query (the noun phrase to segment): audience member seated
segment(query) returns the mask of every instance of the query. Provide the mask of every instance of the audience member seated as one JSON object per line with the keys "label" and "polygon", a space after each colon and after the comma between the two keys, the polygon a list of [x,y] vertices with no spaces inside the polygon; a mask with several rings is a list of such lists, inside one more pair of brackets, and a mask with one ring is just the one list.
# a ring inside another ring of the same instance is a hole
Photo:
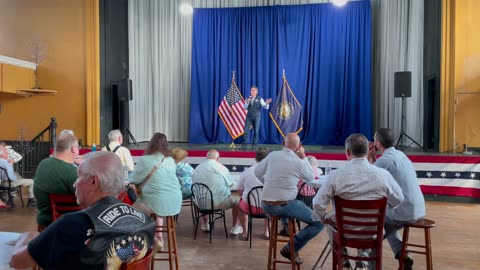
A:
{"label": "audience member seated", "polygon": [[[239,218],[243,231],[239,236],[239,239],[246,241],[248,240],[248,215],[250,211],[248,203],[248,194],[254,187],[259,186],[263,186],[263,183],[254,175],[254,170],[258,163],[262,161],[268,154],[268,150],[261,148],[256,151],[255,164],[248,168],[241,174],[237,184],[237,191],[241,197],[240,201],[239,206],[241,210],[239,214]],[[269,239],[268,219],[265,219],[264,230],[264,238]],[[263,212],[261,205],[252,205],[253,209],[257,209],[261,211],[254,210],[258,213]]]}
{"label": "audience member seated", "polygon": [[[402,240],[398,232],[405,224],[414,222],[424,217],[426,213],[425,205],[425,201],[422,193],[419,184],[413,164],[403,152],[396,150],[394,146],[395,140],[394,132],[390,129],[384,128],[379,128],[374,135],[374,143],[370,144],[368,159],[371,163],[390,172],[390,173],[401,188],[405,199],[396,209],[387,209],[385,220],[385,234],[391,248],[397,260],[399,260],[401,254]],[[405,270],[412,270],[413,260],[410,256],[406,256],[404,260]],[[381,156],[377,161],[376,156],[377,151],[381,153]]]}
{"label": "audience member seated", "polygon": [[146,214],[128,205],[122,203],[115,198],[123,187],[123,172],[121,162],[117,156],[112,153],[104,152],[97,152],[88,155],[78,169],[78,178],[74,184],[77,202],[87,208],[82,211],[65,214],[39,234],[35,232],[22,234],[15,245],[10,263],[13,268],[24,268],[31,267],[37,264],[44,269],[119,269],[122,262],[135,261],[144,257],[152,246],[155,223]]}
{"label": "audience member seated", "polygon": [[[28,206],[32,207],[36,206],[33,190],[33,179],[24,179],[14,172],[13,164],[14,160],[9,158],[8,149],[4,146],[0,146],[0,166],[6,170],[8,177],[12,183],[8,183],[7,179],[0,179],[1,183],[4,187],[8,187],[9,184],[13,187],[24,186],[28,187],[29,195]],[[11,207],[16,207],[13,201],[7,202]]]}
{"label": "audience member seated", "polygon": [[[367,159],[368,147],[369,149],[368,140],[363,134],[352,134],[345,140],[345,151],[348,162],[345,166],[334,171],[328,175],[327,181],[320,189],[314,199],[314,211],[313,218],[320,221],[325,224],[334,224],[334,213],[327,213],[326,210],[335,195],[347,200],[377,200],[387,196],[389,207],[394,208],[400,204],[404,198],[400,188],[389,172],[370,164]],[[364,262],[357,262],[355,269],[366,269],[368,263]],[[348,260],[343,262],[344,269],[351,269]],[[333,237],[333,233],[330,226],[327,231],[332,242]],[[367,255],[366,251],[359,250],[359,257]],[[369,268],[374,270],[374,266],[370,263]]]}
{"label": "audience member seated", "polygon": [[173,149],[171,154],[176,163],[176,174],[180,184],[183,199],[190,197],[192,193],[191,189],[192,183],[192,176],[194,171],[193,167],[189,164],[182,161],[188,156],[188,152],[180,148]]}
{"label": "audience member seated", "polygon": [[[137,188],[138,196],[134,206],[148,214],[156,213],[157,218],[157,226],[163,226],[163,216],[172,216],[176,215],[181,211],[182,197],[180,185],[176,176],[176,168],[175,161],[169,155],[168,144],[166,134],[156,132],[152,137],[148,144],[145,155],[140,158],[134,170],[129,179],[131,183],[135,184]],[[162,233],[158,232],[156,236],[163,245]]]}
{"label": "audience member seated", "polygon": [[120,146],[123,142],[123,137],[120,131],[121,130],[116,129],[109,132],[108,136],[110,143],[106,146],[101,149],[103,151],[107,151],[115,153],[120,159],[124,168],[128,168],[129,173],[130,172],[134,170],[134,164],[130,151],[126,147]]}
{"label": "audience member seated", "polygon": [[17,163],[18,162],[23,158],[22,155],[15,151],[11,146],[6,144],[6,142],[2,142],[4,141],[0,142],[0,146],[3,146],[7,148],[9,156],[8,160],[13,160],[13,163]]}
{"label": "audience member seated", "polygon": [[76,137],[72,135],[66,134],[59,137],[56,144],[54,156],[42,160],[37,168],[34,180],[34,194],[37,201],[37,223],[39,226],[39,232],[51,223],[51,216],[49,200],[49,194],[73,194],[75,190],[73,184],[77,178],[77,169],[73,164],[79,153],[79,145]]}
{"label": "audience member seated", "polygon": [[[220,156],[218,151],[214,150],[210,150],[207,154],[207,159],[198,165],[195,170],[192,177],[192,182],[205,184],[210,190],[212,192],[214,208],[223,210],[232,209],[232,226],[230,230],[230,234],[237,235],[243,232],[242,228],[239,224],[238,218],[240,211],[239,205],[240,197],[236,195],[232,195],[230,189],[234,183],[229,170],[219,162]],[[200,228],[207,233],[210,229],[206,216],[203,221],[204,223]]]}
{"label": "audience member seated", "polygon": [[[299,264],[303,263],[302,259],[298,256],[298,252],[313,238],[323,229],[323,224],[319,221],[314,221],[311,216],[314,211],[302,202],[296,199],[298,191],[297,186],[299,179],[313,180],[315,176],[305,155],[305,149],[301,146],[299,136],[294,133],[289,133],[285,138],[283,150],[272,152],[255,167],[254,172],[260,181],[264,182],[264,187],[262,193],[262,207],[266,213],[275,216],[289,218],[294,218],[308,224],[294,236],[295,263]],[[290,245],[286,244],[280,252],[283,257],[290,259]]]}
{"label": "audience member seated", "polygon": [[[308,186],[304,186],[303,190],[301,188],[304,182],[303,179],[300,179],[297,185],[297,187],[299,191],[299,195],[302,196],[311,196],[315,195],[315,189],[312,187]],[[317,159],[313,156],[307,156],[307,159],[311,167],[314,174],[315,179],[319,179],[319,176],[323,174],[322,170],[321,169],[317,167],[318,163]]]}

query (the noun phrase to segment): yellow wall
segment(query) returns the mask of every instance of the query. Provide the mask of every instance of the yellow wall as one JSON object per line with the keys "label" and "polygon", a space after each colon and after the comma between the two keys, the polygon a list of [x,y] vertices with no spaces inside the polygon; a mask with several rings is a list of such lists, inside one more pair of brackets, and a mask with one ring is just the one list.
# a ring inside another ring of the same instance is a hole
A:
{"label": "yellow wall", "polygon": [[480,147],[480,48],[480,32],[479,28],[480,24],[480,1],[476,0],[455,0],[455,28],[454,51],[455,57],[454,76],[455,98],[456,102],[455,123],[455,139],[459,146],[459,150],[463,150],[463,144],[466,143],[470,146]]}
{"label": "yellow wall", "polygon": [[29,50],[27,42],[37,36],[48,45],[48,55],[45,61],[40,63],[39,76],[39,86],[44,89],[58,90],[57,96],[39,96],[27,98],[10,94],[0,93],[0,102],[2,110],[0,114],[0,140],[18,140],[20,129],[24,129],[26,138],[30,139],[48,125],[51,117],[56,117],[59,130],[68,128],[73,130],[79,138],[85,140],[86,134],[86,103],[85,38],[85,0],[0,0],[0,55],[31,61]]}

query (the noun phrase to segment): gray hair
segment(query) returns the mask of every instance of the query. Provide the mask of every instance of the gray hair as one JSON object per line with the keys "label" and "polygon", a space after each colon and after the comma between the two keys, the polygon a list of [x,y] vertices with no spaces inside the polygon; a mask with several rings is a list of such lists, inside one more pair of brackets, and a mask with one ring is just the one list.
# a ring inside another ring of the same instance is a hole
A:
{"label": "gray hair", "polygon": [[313,156],[309,155],[311,156],[307,156],[308,161],[311,166],[315,167],[319,166],[318,165],[317,159]]}
{"label": "gray hair", "polygon": [[207,159],[216,159],[220,157],[218,156],[220,156],[218,151],[213,149],[211,151],[210,149],[207,153]]}
{"label": "gray hair", "polygon": [[118,139],[122,136],[122,132],[121,134],[120,130],[116,129],[115,130],[111,130],[108,135],[109,141],[111,142],[118,141]]}
{"label": "gray hair", "polygon": [[359,133],[354,133],[356,134],[352,134],[346,139],[345,144],[345,148],[349,150],[351,155],[358,158],[367,156],[368,150],[368,140],[364,135]]}
{"label": "gray hair", "polygon": [[70,148],[76,144],[78,144],[78,142],[77,138],[73,135],[66,133],[62,135],[58,137],[58,139],[55,146],[55,151],[56,153],[60,153],[68,151]]}
{"label": "gray hair", "polygon": [[124,189],[124,177],[122,164],[118,156],[111,152],[101,151],[89,153],[86,158],[82,163],[79,168],[82,173],[87,176],[97,176],[99,180],[99,184],[101,192],[105,194],[111,194],[117,197]]}
{"label": "gray hair", "polygon": [[72,130],[68,129],[65,129],[61,131],[59,135],[59,137],[61,136],[68,135],[72,135],[73,137],[74,133]]}

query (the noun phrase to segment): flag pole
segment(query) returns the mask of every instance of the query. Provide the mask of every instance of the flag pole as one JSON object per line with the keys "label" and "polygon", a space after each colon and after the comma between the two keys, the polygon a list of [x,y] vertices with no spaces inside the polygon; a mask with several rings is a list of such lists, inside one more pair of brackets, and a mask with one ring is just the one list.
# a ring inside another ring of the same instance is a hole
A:
{"label": "flag pole", "polygon": [[[229,146],[229,148],[233,148],[233,149],[237,148],[234,142],[234,140],[232,137],[232,142]],[[235,70],[232,70],[232,82],[236,81],[235,80]]]}

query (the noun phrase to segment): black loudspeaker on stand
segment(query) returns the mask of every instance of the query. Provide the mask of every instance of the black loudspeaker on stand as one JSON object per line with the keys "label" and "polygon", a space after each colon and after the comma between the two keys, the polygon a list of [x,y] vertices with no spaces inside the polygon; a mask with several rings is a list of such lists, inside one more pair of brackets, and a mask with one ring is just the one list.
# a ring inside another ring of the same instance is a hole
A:
{"label": "black loudspeaker on stand", "polygon": [[114,129],[119,129],[122,133],[125,139],[124,141],[127,145],[132,144],[139,145],[135,138],[129,129],[129,101],[133,99],[132,90],[132,82],[129,78],[116,81],[112,81],[112,85],[113,97],[114,98],[112,111],[113,119],[112,124]]}
{"label": "black loudspeaker on stand", "polygon": [[411,75],[412,75],[410,71],[406,71],[402,72],[394,72],[394,98],[402,98],[401,121],[401,130],[396,146],[397,148],[403,136],[407,137],[409,139],[414,143],[421,148],[424,148],[410,136],[406,133],[405,129],[406,121],[406,109],[405,98],[411,98]]}

